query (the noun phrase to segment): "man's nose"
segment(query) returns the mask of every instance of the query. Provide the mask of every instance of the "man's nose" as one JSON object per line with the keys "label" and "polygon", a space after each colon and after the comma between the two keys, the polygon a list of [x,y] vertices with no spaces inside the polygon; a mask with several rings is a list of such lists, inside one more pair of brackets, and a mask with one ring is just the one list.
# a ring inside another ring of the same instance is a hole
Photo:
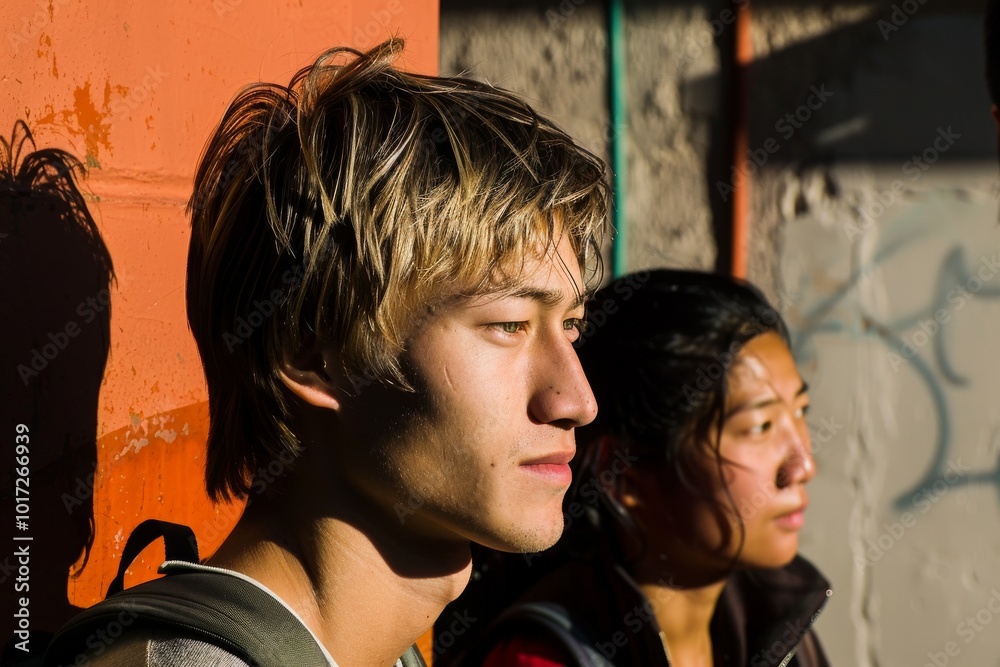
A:
{"label": "man's nose", "polygon": [[540,354],[533,380],[534,387],[529,406],[531,417],[541,423],[547,423],[566,428],[581,427],[593,421],[597,413],[596,400],[572,344],[562,335],[554,345],[546,346],[548,350]]}

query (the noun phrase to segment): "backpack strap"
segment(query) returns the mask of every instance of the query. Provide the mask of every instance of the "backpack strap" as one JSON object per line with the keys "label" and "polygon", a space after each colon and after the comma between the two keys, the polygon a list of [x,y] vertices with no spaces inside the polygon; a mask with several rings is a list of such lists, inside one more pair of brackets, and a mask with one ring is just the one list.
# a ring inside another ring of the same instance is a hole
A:
{"label": "backpack strap", "polygon": [[427,667],[422,655],[417,648],[416,645],[412,645],[400,658],[399,662],[402,667]]}
{"label": "backpack strap", "polygon": [[[107,599],[82,612],[69,621],[52,640],[45,655],[45,666],[77,665],[81,656],[88,660],[106,651],[115,639],[138,629],[159,630],[208,643],[228,651],[253,667],[328,667],[330,663],[314,636],[293,612],[261,588],[239,577],[222,572],[184,567],[185,563],[198,564],[196,537],[189,527],[164,521],[146,520],[133,531],[125,546],[117,575],[109,587]],[[125,571],[144,548],[160,537],[164,538],[168,561],[159,570],[165,577],[123,590]],[[415,645],[400,658],[403,667],[427,667]]]}
{"label": "backpack strap", "polygon": [[330,664],[314,637],[295,615],[263,590],[236,577],[208,571],[182,571],[120,592],[77,615],[54,637],[46,655],[46,665],[78,664],[78,655],[99,654],[107,650],[109,643],[95,640],[100,630],[111,639],[138,628],[159,629],[215,645],[237,656],[252,666],[271,667],[298,665],[305,667],[326,667]]}
{"label": "backpack strap", "polygon": [[464,664],[481,665],[488,655],[500,642],[513,636],[528,632],[541,636],[550,641],[569,656],[573,667],[613,667],[612,663],[593,648],[593,644],[578,626],[574,624],[565,608],[558,604],[547,602],[531,602],[515,605],[499,616],[493,624],[480,646],[466,657]]}
{"label": "backpack strap", "polygon": [[199,562],[196,536],[189,526],[160,520],[149,519],[142,522],[130,534],[122,553],[117,574],[110,584],[105,597],[109,597],[123,590],[126,571],[142,551],[150,544],[160,538],[164,538],[165,556],[166,561],[184,561],[192,563]]}

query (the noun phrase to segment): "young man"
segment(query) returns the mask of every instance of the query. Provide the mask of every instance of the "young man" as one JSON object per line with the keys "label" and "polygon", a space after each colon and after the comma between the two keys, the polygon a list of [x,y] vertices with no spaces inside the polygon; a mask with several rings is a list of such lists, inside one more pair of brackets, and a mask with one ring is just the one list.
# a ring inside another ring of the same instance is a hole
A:
{"label": "young man", "polygon": [[[574,429],[593,420],[597,407],[573,348],[606,225],[606,189],[602,164],[511,93],[469,80],[406,75],[391,66],[404,45],[393,39],[365,54],[333,48],[284,87],[260,84],[246,89],[232,103],[206,150],[196,176],[187,289],[189,320],[205,366],[211,407],[206,482],[213,498],[249,497],[248,507],[232,534],[207,563],[264,587],[297,615],[327,654],[328,663],[348,667],[392,666],[463,589],[469,578],[471,541],[501,550],[532,552],[550,547],[563,531],[562,502],[575,449]],[[244,664],[213,644],[138,631],[112,644],[94,664]]]}

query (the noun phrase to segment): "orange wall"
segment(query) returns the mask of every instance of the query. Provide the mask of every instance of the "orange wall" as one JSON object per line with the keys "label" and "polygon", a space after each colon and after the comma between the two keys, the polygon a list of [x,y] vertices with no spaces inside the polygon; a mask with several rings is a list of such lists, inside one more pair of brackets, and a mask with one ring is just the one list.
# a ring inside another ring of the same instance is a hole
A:
{"label": "orange wall", "polygon": [[[90,169],[82,191],[113,262],[117,280],[110,285],[110,347],[96,405],[96,442],[69,442],[58,405],[45,404],[57,384],[71,399],[74,379],[68,353],[51,361],[43,376],[17,385],[19,394],[6,423],[33,423],[32,472],[53,517],[43,526],[37,516],[31,528],[46,549],[55,550],[59,536],[60,513],[94,509],[93,547],[76,554],[63,605],[32,601],[37,630],[59,626],[70,610],[99,600],[117,568],[117,556],[132,528],[144,518],[165,518],[193,526],[206,554],[214,550],[239,515],[240,507],[212,507],[203,492],[203,447],[206,431],[206,391],[195,345],[188,331],[184,310],[184,276],[189,227],[184,211],[199,153],[229,100],[242,85],[258,80],[287,83],[291,75],[325,48],[339,44],[363,49],[396,32],[407,39],[406,69],[434,74],[437,68],[438,13],[437,0],[188,0],[166,3],[112,1],[87,3],[68,0],[7,0],[0,9],[4,71],[0,72],[0,127],[8,128],[18,119],[26,120],[39,148],[62,148],[80,158]],[[88,467],[98,472],[91,488],[84,465],[54,481],[45,473],[66,457],[90,458]],[[163,551],[146,557],[129,583],[148,577]],[[32,335],[37,340],[61,325],[46,325]],[[80,315],[70,307],[67,323]]]}

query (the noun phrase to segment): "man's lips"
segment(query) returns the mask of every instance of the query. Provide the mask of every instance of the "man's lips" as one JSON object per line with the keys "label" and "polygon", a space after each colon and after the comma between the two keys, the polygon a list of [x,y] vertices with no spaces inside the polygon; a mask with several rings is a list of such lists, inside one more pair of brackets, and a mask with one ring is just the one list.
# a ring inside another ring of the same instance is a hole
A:
{"label": "man's lips", "polygon": [[575,454],[575,448],[573,449],[559,450],[521,463],[522,466],[543,465],[566,465],[571,461]]}
{"label": "man's lips", "polygon": [[562,486],[568,486],[572,480],[572,474],[569,464],[575,454],[575,449],[568,449],[553,452],[522,462],[519,467],[530,474]]}

